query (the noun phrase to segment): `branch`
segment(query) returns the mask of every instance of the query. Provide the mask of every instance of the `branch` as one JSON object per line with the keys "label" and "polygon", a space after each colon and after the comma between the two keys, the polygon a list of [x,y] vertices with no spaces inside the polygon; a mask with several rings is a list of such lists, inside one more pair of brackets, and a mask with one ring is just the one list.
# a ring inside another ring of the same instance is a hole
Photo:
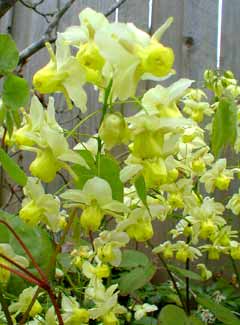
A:
{"label": "branch", "polygon": [[52,12],[42,12],[42,11],[38,9],[38,5],[39,6],[46,0],[42,0],[38,2],[33,4],[28,4],[30,3],[25,2],[25,0],[19,0],[21,4],[27,8],[32,10],[37,14],[43,17],[46,21],[48,23],[50,22],[48,18],[49,17],[53,17],[55,15],[56,11]]}
{"label": "branch", "polygon": [[[33,55],[44,47],[46,42],[50,42],[51,43],[55,42],[56,38],[56,37],[51,36],[51,33],[56,26],[57,26],[59,22],[62,17],[75,1],[76,0],[70,0],[55,16],[52,21],[48,26],[48,27],[45,32],[38,41],[35,42],[30,45],[26,48],[20,53],[19,64],[20,65]],[[116,9],[120,8],[121,5],[127,1],[128,0],[120,0],[120,1],[110,8],[104,15],[107,17],[111,15]]]}
{"label": "branch", "polygon": [[10,9],[15,5],[18,0],[0,0],[0,18],[4,16],[7,12]]}
{"label": "branch", "polygon": [[55,41],[56,37],[52,37],[51,34],[54,29],[58,24],[60,20],[76,0],[69,0],[66,4],[54,17],[52,21],[48,26],[45,32],[38,41],[37,41],[33,43],[22,51],[21,50],[19,61],[18,65],[19,64],[20,65],[27,59],[44,47],[46,42],[50,42],[51,43]]}
{"label": "branch", "polygon": [[113,13],[114,13],[115,10],[120,8],[127,0],[122,0],[118,2],[109,9],[104,15],[107,17],[111,15]]}

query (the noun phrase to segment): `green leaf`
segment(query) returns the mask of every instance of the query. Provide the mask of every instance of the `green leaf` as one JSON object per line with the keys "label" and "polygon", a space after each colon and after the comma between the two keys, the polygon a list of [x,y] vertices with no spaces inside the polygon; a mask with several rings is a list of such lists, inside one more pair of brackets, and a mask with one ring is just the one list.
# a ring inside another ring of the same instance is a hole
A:
{"label": "green leaf", "polygon": [[204,324],[201,320],[194,316],[190,316],[188,320],[188,321],[187,325],[204,325]]}
{"label": "green leaf", "polygon": [[232,100],[228,99],[222,99],[219,104],[213,120],[213,125],[211,142],[212,150],[215,156],[218,156],[223,147],[229,144],[233,146],[236,140],[237,134],[237,106]]}
{"label": "green leaf", "polygon": [[101,155],[99,158],[98,169],[95,162],[87,150],[80,151],[82,157],[86,160],[90,168],[88,169],[79,165],[74,165],[73,168],[79,179],[75,182],[75,186],[80,189],[82,189],[87,180],[91,179],[95,176],[101,177],[107,181],[111,187],[112,191],[113,199],[117,200],[121,202],[123,201],[123,185],[119,178],[120,170],[118,163],[114,158],[109,155]]}
{"label": "green leaf", "polygon": [[149,258],[143,253],[139,251],[128,249],[127,249],[122,252],[122,258],[121,263],[119,267],[129,269],[147,265],[149,262]]}
{"label": "green leaf", "polygon": [[196,298],[197,302],[203,306],[208,309],[215,315],[218,320],[222,322],[226,325],[239,325],[240,323],[240,319],[235,316],[230,310],[225,307],[221,305],[216,303],[207,297],[198,295]]}
{"label": "green leaf", "polygon": [[109,155],[101,155],[99,165],[98,176],[104,179],[110,184],[112,191],[113,199],[123,202],[123,185],[121,181],[120,180],[120,169],[118,163],[114,158]]}
{"label": "green leaf", "polygon": [[133,325],[157,325],[157,320],[155,318],[151,317],[143,317],[142,319],[134,321],[132,324]]}
{"label": "green leaf", "polygon": [[1,148],[0,149],[0,161],[4,170],[11,178],[13,180],[18,184],[24,187],[27,181],[27,177],[25,173],[12,158],[10,158],[6,152]]}
{"label": "green leaf", "polygon": [[[7,213],[0,209],[0,218],[5,220],[11,225],[27,247],[30,251],[35,259],[42,269],[46,271],[48,267],[50,260],[54,252],[54,247],[52,243],[51,239],[48,233],[45,229],[38,227],[32,227],[26,224],[17,216]],[[27,258],[26,254],[21,247],[18,242],[12,234],[9,232],[8,238],[1,238],[1,242],[8,242],[13,248],[16,253],[23,256]],[[11,282],[9,283],[8,290],[12,292],[20,292],[24,286],[24,282],[20,281],[19,277],[11,277]],[[29,270],[37,274],[33,268],[31,264]]]}
{"label": "green leaf", "polygon": [[147,206],[147,194],[145,181],[143,176],[141,174],[135,181],[134,185],[135,185],[136,190],[139,197],[145,206]]}
{"label": "green leaf", "polygon": [[2,96],[4,104],[5,104],[12,109],[17,109],[27,104],[30,95],[29,88],[28,84],[26,80],[12,74],[5,78],[3,85],[3,92]]}
{"label": "green leaf", "polygon": [[6,122],[7,130],[9,137],[11,137],[13,132],[14,124],[13,118],[11,112],[11,111],[8,110],[6,113]]}
{"label": "green leaf", "polygon": [[158,324],[165,325],[187,325],[188,323],[188,319],[183,309],[174,305],[165,305],[167,306],[163,307],[160,313],[158,321]]}
{"label": "green leaf", "polygon": [[0,70],[1,74],[7,73],[12,71],[13,70],[14,70],[17,65],[19,58],[19,53],[16,44],[13,40],[10,35],[0,34]]}
{"label": "green leaf", "polygon": [[200,281],[202,281],[202,279],[200,275],[192,271],[183,269],[172,265],[168,265],[168,268],[173,272],[180,276],[187,277],[190,279]]}
{"label": "green leaf", "polygon": [[138,267],[131,270],[132,271],[122,273],[119,279],[118,280],[119,288],[121,292],[122,295],[126,295],[142,287],[149,282],[155,273],[156,269],[154,265],[150,263],[149,263],[144,267]]}

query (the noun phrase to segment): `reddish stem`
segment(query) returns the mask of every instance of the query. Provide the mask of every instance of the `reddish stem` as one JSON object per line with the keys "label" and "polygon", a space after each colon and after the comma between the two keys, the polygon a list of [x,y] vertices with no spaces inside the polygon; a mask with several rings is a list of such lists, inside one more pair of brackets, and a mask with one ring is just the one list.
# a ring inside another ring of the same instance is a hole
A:
{"label": "reddish stem", "polygon": [[46,276],[37,263],[29,250],[21,239],[12,227],[5,221],[1,219],[0,220],[0,224],[2,224],[6,226],[14,236],[21,246],[28,256],[32,262],[33,266],[35,267],[39,274],[42,277],[43,281],[44,279],[47,283],[48,281]]}
{"label": "reddish stem", "polygon": [[50,287],[47,290],[49,296],[51,300],[53,305],[58,319],[59,325],[64,325],[64,324],[61,314],[60,309],[55,296],[53,292]]}
{"label": "reddish stem", "polygon": [[38,281],[42,281],[39,279],[33,274],[25,268],[23,267],[19,264],[13,260],[9,258],[3,254],[0,253],[0,257],[1,257],[18,268],[25,273],[30,277],[31,277]]}
{"label": "reddish stem", "polygon": [[40,280],[29,276],[19,271],[8,266],[4,264],[0,263],[0,268],[1,268],[5,269],[14,274],[15,274],[29,282],[34,284],[43,288],[45,288],[45,283]]}

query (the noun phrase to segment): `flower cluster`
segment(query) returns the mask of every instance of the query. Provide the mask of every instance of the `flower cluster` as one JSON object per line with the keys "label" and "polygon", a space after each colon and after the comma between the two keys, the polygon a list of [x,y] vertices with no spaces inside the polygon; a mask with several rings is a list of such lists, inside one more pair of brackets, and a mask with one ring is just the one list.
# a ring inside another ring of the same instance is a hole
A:
{"label": "flower cluster", "polygon": [[[228,160],[221,156],[221,148],[230,144],[238,154],[240,140],[239,125],[240,108],[238,104],[240,89],[232,73],[228,72],[221,76],[213,71],[205,71],[205,85],[216,95],[212,104],[203,90],[194,88],[194,81],[183,78],[166,87],[159,83],[173,74],[174,56],[172,49],[162,44],[161,37],[173,22],[171,17],[151,36],[129,23],[111,23],[101,14],[87,8],[80,13],[80,26],[71,26],[57,36],[55,54],[50,44],[46,44],[50,57],[50,62],[34,74],[33,87],[42,94],[63,93],[69,108],[78,107],[84,114],[87,110],[87,96],[83,85],[90,84],[99,91],[99,101],[102,106],[100,123],[97,134],[91,135],[86,143],[78,143],[72,151],[68,142],[69,133],[60,126],[55,118],[54,100],[51,96],[46,110],[35,95],[32,99],[29,112],[23,112],[22,126],[14,131],[8,143],[13,147],[32,152],[37,155],[29,167],[30,175],[23,190],[24,198],[19,214],[22,221],[32,227],[46,228],[59,248],[69,236],[70,245],[66,247],[70,259],[68,268],[79,276],[81,285],[70,278],[66,267],[59,262],[59,274],[73,287],[60,294],[61,314],[55,313],[53,306],[47,309],[40,306],[45,294],[35,301],[29,314],[34,320],[28,324],[57,324],[57,316],[62,318],[65,324],[88,324],[119,325],[134,318],[138,320],[157,310],[157,306],[137,299],[132,305],[123,304],[119,298],[122,292],[121,279],[115,277],[116,272],[127,266],[123,256],[128,244],[133,240],[150,246],[158,225],[173,220],[166,242],[161,240],[161,236],[157,236],[158,244],[153,246],[152,253],[160,255],[160,259],[177,259],[184,267],[197,260],[197,270],[204,282],[212,277],[212,273],[203,262],[204,254],[210,259],[217,260],[224,254],[234,260],[240,260],[240,243],[238,233],[228,222],[230,214],[240,215],[240,191],[226,195],[240,169],[236,166],[231,166]],[[30,287],[24,289],[16,301],[10,305],[10,312],[14,320],[26,311],[37,289]],[[229,140],[219,136],[217,145],[214,141],[223,109],[233,115],[227,120],[234,124],[237,132]],[[63,186],[54,194],[46,194],[43,183],[51,183],[62,168],[69,173],[68,189]],[[138,96],[137,89],[140,80],[152,80],[158,82],[156,86],[146,91],[142,96]],[[126,103],[131,103],[138,111],[126,117],[122,108]],[[200,311],[203,321],[213,322],[215,317],[202,307]],[[114,157],[114,150],[119,145],[127,152],[121,156],[121,165]],[[0,282],[7,286],[10,274],[0,269]],[[141,273],[148,264],[132,261],[129,268],[139,267]],[[223,199],[216,199],[216,193],[225,195]],[[7,251],[14,255],[7,245]],[[213,140],[209,146],[209,136]]]}

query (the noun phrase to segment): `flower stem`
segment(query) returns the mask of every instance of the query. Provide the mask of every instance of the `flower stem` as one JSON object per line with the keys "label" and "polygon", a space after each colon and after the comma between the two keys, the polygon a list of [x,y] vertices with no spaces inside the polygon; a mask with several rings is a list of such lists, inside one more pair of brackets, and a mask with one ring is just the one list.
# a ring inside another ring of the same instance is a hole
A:
{"label": "flower stem", "polygon": [[13,325],[13,323],[8,307],[7,303],[3,295],[2,289],[0,285],[0,302],[2,307],[2,311],[3,311],[6,318],[7,322],[9,325]]}
{"label": "flower stem", "polygon": [[[186,311],[189,316],[191,311],[190,304],[190,281],[189,277],[184,278],[186,279]],[[189,270],[190,268],[190,262],[189,257],[186,262],[186,270]]]}
{"label": "flower stem", "polygon": [[231,257],[230,257],[232,264],[233,269],[236,275],[237,281],[240,286],[240,276],[235,260]]}
{"label": "flower stem", "polygon": [[171,280],[175,290],[181,302],[183,308],[187,311],[187,307],[185,303],[181,293],[177,285],[177,283],[172,273],[168,267],[167,263],[166,262],[162,256],[160,255],[162,254],[157,254],[157,256],[158,256],[160,260],[167,272]]}

